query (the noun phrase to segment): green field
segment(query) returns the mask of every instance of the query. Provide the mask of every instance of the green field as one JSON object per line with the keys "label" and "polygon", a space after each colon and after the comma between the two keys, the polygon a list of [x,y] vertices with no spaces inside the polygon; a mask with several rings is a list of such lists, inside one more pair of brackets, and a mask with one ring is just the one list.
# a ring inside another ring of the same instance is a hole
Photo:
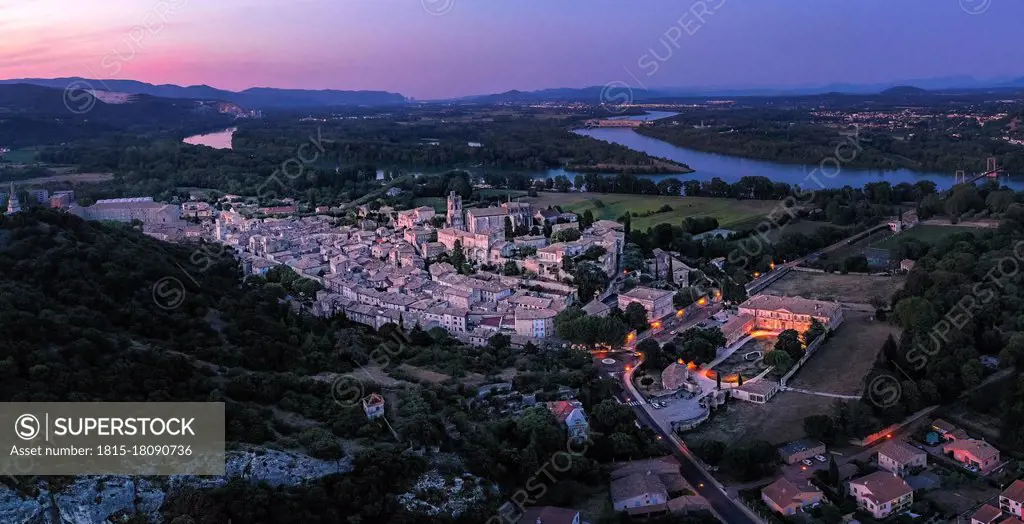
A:
{"label": "green field", "polygon": [[19,149],[10,151],[4,155],[4,161],[16,164],[21,164],[34,163],[36,160],[37,151],[33,149]]}
{"label": "green field", "polygon": [[544,192],[535,198],[522,199],[540,208],[558,205],[564,210],[580,214],[590,209],[596,219],[615,220],[627,212],[643,214],[656,211],[664,205],[670,206],[673,210],[645,216],[632,218],[631,227],[636,230],[643,230],[661,223],[680,224],[686,217],[711,216],[718,219],[720,228],[733,229],[752,227],[765,218],[778,205],[776,201],[741,200],[697,197],[650,196],[646,195]]}
{"label": "green field", "polygon": [[447,213],[447,202],[446,198],[438,197],[418,197],[413,200],[413,202],[416,207],[425,206],[429,206],[434,208],[436,212],[443,213]]}
{"label": "green field", "polygon": [[893,249],[897,247],[901,241],[913,238],[928,243],[937,243],[946,238],[958,233],[982,233],[987,230],[983,228],[977,228],[954,226],[919,225],[896,235],[892,235],[887,239],[872,246],[884,249]]}

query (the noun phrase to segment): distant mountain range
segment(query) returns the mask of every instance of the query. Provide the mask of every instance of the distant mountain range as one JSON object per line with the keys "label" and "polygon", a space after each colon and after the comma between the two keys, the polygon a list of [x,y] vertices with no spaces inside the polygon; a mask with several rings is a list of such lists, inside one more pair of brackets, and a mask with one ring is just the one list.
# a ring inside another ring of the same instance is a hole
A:
{"label": "distant mountain range", "polygon": [[[594,86],[579,88],[552,88],[533,91],[510,91],[437,100],[431,102],[491,104],[496,103],[531,103],[551,101],[595,102],[605,100],[614,103],[624,101],[627,95],[631,101],[642,101],[677,98],[718,97],[799,96],[833,93],[856,95],[889,94],[908,96],[934,91],[948,92],[1014,89],[1024,88],[1024,77],[981,80],[968,76],[951,76],[938,78],[914,79],[872,84],[834,83],[830,84],[781,87],[669,87],[650,89],[633,88],[627,83],[614,83],[609,86]],[[95,80],[73,77],[73,78],[0,80],[0,84],[28,84],[63,89],[70,85],[87,85],[96,89],[174,99],[191,99],[232,102],[246,109],[292,109],[339,106],[385,106],[406,104],[411,101],[401,94],[381,91],[314,90],[266,88],[252,88],[237,92],[202,85],[185,87],[168,84],[157,85],[131,80]]]}
{"label": "distant mountain range", "polygon": [[100,91],[110,91],[177,99],[191,99],[232,102],[246,109],[317,107],[332,106],[377,106],[403,104],[408,100],[401,94],[379,91],[308,90],[265,88],[252,88],[237,92],[219,89],[204,85],[183,87],[169,84],[157,85],[131,80],[100,80],[71,77],[69,78],[41,79],[36,78],[0,80],[0,84],[29,84],[54,88],[64,89],[71,85],[78,87],[87,86]]}
{"label": "distant mountain range", "polygon": [[234,115],[221,112],[222,102],[160,97],[142,94],[121,98],[111,97],[108,102],[83,90],[67,90],[28,84],[0,85],[0,145],[11,148],[54,144],[98,137],[112,133],[131,133],[136,135],[159,134],[183,134],[229,126],[235,119]]}
{"label": "distant mountain range", "polygon": [[883,94],[904,96],[916,94],[925,94],[935,91],[945,92],[1024,89],[1024,77],[981,81],[969,76],[956,76],[930,79],[919,79],[873,84],[855,84],[839,83],[775,88],[767,87],[740,88],[728,87],[670,87],[646,89],[630,86],[628,82],[613,83],[608,86],[595,86],[580,88],[552,88],[534,91],[522,91],[514,90],[501,93],[461,97],[447,100],[451,102],[492,103],[542,102],[558,100],[592,102],[604,100],[617,104],[627,96],[634,101],[644,101],[674,98],[786,96],[802,96],[835,93],[855,95]]}

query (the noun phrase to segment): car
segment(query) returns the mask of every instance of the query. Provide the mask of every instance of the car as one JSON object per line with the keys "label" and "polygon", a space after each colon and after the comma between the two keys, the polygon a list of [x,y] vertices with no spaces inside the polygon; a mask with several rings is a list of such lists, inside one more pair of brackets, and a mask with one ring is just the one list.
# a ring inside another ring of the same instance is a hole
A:
{"label": "car", "polygon": [[813,466],[814,464],[815,463],[811,460],[809,459],[805,459],[801,461],[803,462],[802,463],[807,466]]}
{"label": "car", "polygon": [[678,330],[673,330],[669,333],[673,335],[674,335],[678,333]]}
{"label": "car", "polygon": [[815,459],[822,463],[827,462],[827,460],[825,456],[818,454],[820,455],[815,455]]}
{"label": "car", "polygon": [[697,326],[703,328],[707,326],[707,323],[702,321],[697,324]]}

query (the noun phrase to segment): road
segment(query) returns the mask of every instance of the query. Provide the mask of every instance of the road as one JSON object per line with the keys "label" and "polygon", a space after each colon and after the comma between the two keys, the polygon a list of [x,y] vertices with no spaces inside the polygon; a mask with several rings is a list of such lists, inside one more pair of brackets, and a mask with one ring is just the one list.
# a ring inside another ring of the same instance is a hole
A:
{"label": "road", "polygon": [[622,385],[633,399],[641,401],[639,405],[632,406],[638,419],[651,428],[671,445],[673,453],[680,463],[682,476],[693,486],[697,493],[707,499],[717,517],[724,522],[730,524],[761,524],[737,502],[732,500],[712,476],[702,468],[685,444],[671,431],[660,426],[648,411],[650,407],[632,384],[632,375],[637,367],[633,366],[621,375]]}

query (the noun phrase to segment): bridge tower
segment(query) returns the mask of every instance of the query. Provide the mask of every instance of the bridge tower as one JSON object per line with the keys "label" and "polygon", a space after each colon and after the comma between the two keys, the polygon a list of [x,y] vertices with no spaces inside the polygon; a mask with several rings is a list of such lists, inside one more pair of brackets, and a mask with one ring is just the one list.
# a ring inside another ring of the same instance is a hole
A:
{"label": "bridge tower", "polygon": [[959,170],[955,172],[955,177],[954,184],[966,183],[967,176],[965,170]]}

